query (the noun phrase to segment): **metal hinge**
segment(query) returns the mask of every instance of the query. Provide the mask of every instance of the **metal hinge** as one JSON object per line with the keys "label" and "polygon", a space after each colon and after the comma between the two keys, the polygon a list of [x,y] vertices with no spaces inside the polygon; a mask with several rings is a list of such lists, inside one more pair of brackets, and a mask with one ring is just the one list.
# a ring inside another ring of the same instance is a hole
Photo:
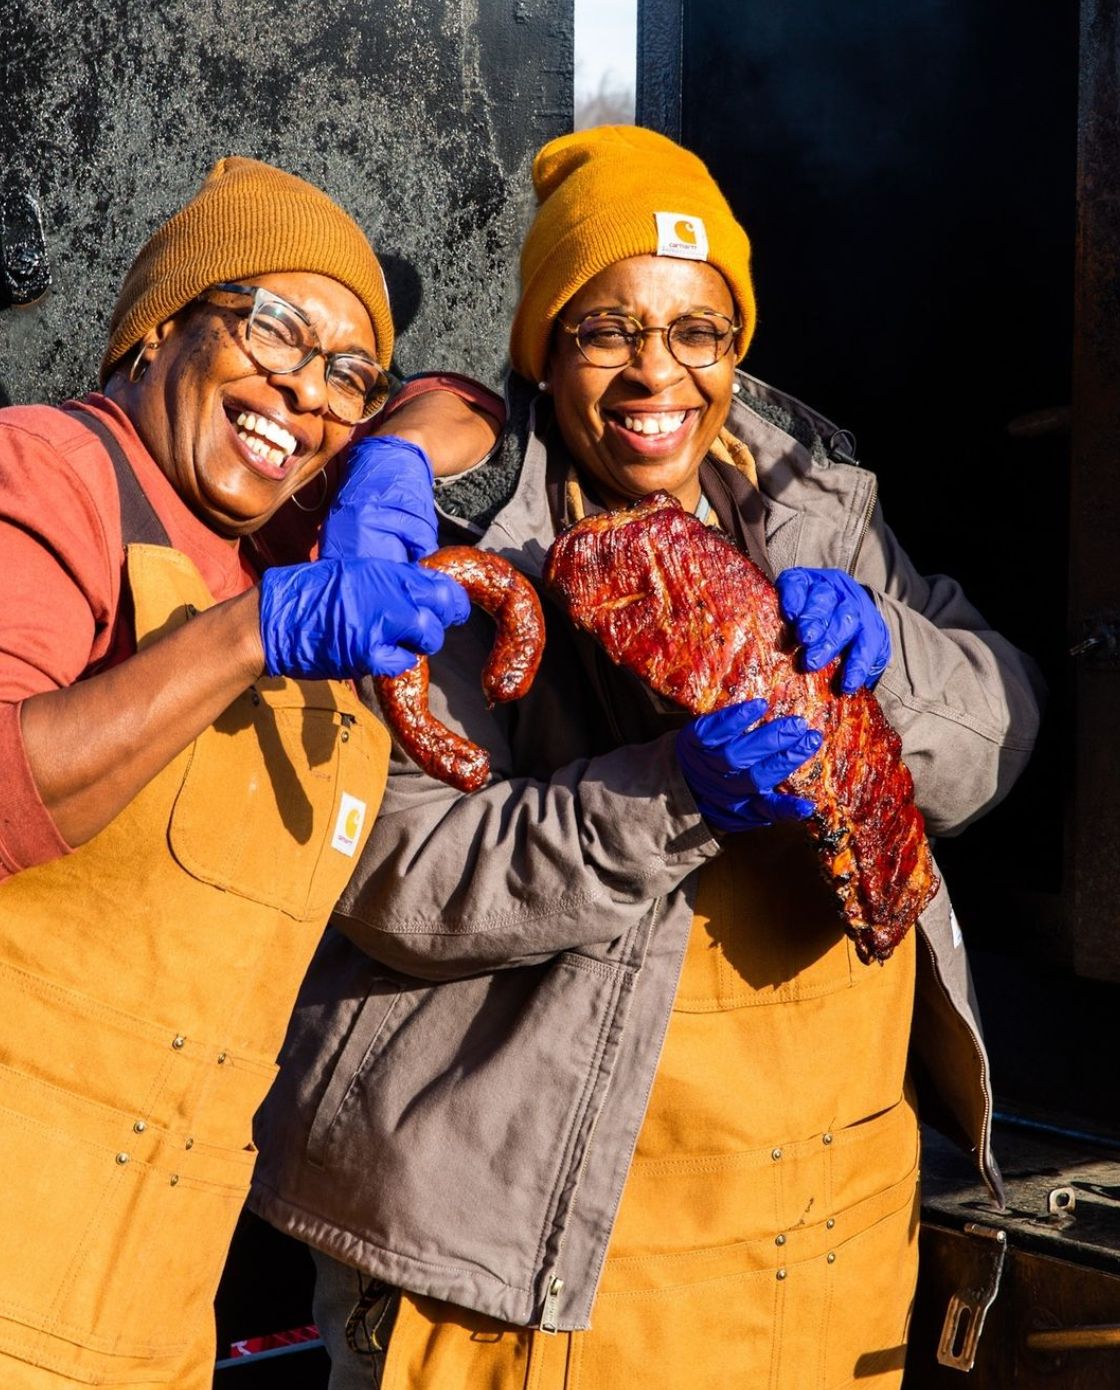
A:
{"label": "metal hinge", "polygon": [[978,1240],[976,1248],[980,1259],[979,1277],[975,1281],[976,1286],[960,1289],[950,1297],[937,1351],[937,1359],[940,1364],[965,1373],[972,1371],[986,1316],[998,1293],[1006,1251],[1006,1231],[968,1222],[964,1227],[965,1234]]}

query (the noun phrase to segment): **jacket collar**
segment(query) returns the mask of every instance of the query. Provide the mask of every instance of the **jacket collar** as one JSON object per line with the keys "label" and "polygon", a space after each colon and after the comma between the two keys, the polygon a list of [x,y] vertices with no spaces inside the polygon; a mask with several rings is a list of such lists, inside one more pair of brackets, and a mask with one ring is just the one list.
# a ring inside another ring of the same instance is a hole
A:
{"label": "jacket collar", "polygon": [[[855,463],[853,437],[802,403],[739,370],[740,395],[733,403],[727,424],[754,454],[764,506],[767,547],[775,573],[796,563],[803,535],[813,533],[815,554],[826,555],[828,563],[849,571],[854,563],[875,502],[875,477]],[[510,373],[506,382],[507,426],[496,452],[479,469],[502,469],[512,491],[488,521],[463,514],[462,496],[456,480],[444,487],[437,499],[437,511],[454,530],[468,530],[480,548],[502,554],[528,572],[539,577],[554,531],[546,490],[546,450],[542,399],[535,387]]]}

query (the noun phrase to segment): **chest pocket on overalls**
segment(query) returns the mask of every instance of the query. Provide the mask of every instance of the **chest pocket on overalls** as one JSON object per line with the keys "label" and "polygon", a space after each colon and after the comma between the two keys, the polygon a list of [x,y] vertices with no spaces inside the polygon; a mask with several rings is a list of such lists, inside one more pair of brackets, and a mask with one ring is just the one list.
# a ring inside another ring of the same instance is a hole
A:
{"label": "chest pocket on overalls", "polygon": [[382,788],[375,742],[384,733],[341,684],[264,678],[239,698],[194,744],[171,816],[168,842],[177,861],[190,875],[221,889],[280,910],[299,920],[328,913],[344,886],[378,806]]}
{"label": "chest pocket on overalls", "polygon": [[832,893],[822,875],[804,829],[796,826],[777,826],[729,838],[724,853],[701,870],[692,926],[674,1008],[680,1012],[712,1012],[820,997],[851,986],[862,969],[843,928]]}
{"label": "chest pocket on overalls", "polygon": [[[198,881],[283,912],[298,921],[327,916],[348,879],[381,801],[389,737],[381,724],[364,710],[351,688],[341,682],[303,681],[264,677],[243,694],[186,750],[182,780],[169,819],[168,842],[177,864]],[[214,603],[197,570],[185,555],[159,546],[129,545],[127,564],[139,651]]]}

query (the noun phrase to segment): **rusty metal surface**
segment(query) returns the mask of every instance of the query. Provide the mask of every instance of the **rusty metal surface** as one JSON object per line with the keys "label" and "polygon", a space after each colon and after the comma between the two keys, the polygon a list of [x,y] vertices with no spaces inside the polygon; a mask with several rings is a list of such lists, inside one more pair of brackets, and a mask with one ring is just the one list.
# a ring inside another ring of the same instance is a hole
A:
{"label": "rusty metal surface", "polygon": [[228,153],[247,154],[281,164],[328,190],[363,224],[384,261],[401,333],[397,369],[458,368],[493,380],[505,359],[505,333],[517,287],[516,251],[531,204],[529,166],[537,146],[572,125],[572,0],[326,0],[294,5],[267,0],[158,0],[153,4],[112,8],[87,0],[7,0],[0,23],[0,182],[29,192],[42,211],[54,288],[37,306],[0,312],[0,400],[60,399],[92,381],[117,287],[136,250],[151,230],[193,192],[214,160]]}
{"label": "rusty metal surface", "polygon": [[[1082,0],[1081,71],[1078,136],[1078,206],[1070,511],[1069,644],[1076,645],[1120,615],[1120,474],[1116,468],[1120,442],[1120,336],[1120,106],[1120,16],[1111,0]],[[1084,975],[1120,982],[1120,740],[1115,717],[1120,704],[1120,665],[1100,646],[1083,651],[1076,659],[1075,712],[1078,731],[1066,873],[1073,897],[1070,932],[1074,967]]]}

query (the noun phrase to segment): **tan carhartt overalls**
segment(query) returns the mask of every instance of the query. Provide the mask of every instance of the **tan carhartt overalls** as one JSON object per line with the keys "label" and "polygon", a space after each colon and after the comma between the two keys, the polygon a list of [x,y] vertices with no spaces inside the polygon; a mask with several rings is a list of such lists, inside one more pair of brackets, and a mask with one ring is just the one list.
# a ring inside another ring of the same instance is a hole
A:
{"label": "tan carhartt overalls", "polygon": [[[70,856],[19,874],[0,886],[0,1382],[4,1390],[58,1390],[73,1384],[203,1390],[211,1385],[214,1357],[213,1298],[253,1165],[251,1118],[270,1083],[296,991],[326,919],[355,862],[381,800],[389,738],[343,683],[261,679],[159,774],[105,830]],[[129,545],[126,568],[140,647],[213,602],[191,560],[166,546]]]}
{"label": "tan carhartt overalls", "polygon": [[428,1299],[403,1296],[391,1341],[382,1390],[704,1390],[733,1386],[748,1390],[894,1390],[901,1382],[906,1334],[916,1275],[918,1206],[918,1130],[905,1079],[914,979],[913,932],[884,967],[861,965],[843,930],[804,833],[796,827],[744,833],[729,840],[723,856],[702,869],[695,918],[661,1063],[622,1199],[589,1331],[551,1336],[505,1325]]}

